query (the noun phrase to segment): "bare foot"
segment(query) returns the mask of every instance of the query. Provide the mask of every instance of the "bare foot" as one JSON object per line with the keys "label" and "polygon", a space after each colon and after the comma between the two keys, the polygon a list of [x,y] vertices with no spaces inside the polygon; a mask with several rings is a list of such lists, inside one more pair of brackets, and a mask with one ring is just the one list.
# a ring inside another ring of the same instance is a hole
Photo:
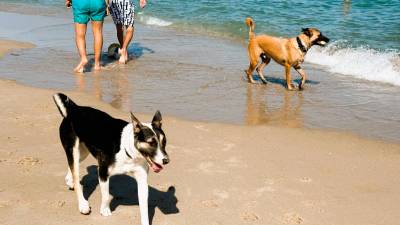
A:
{"label": "bare foot", "polygon": [[119,63],[122,64],[126,64],[127,60],[127,51],[124,49],[120,49],[120,54]]}
{"label": "bare foot", "polygon": [[83,73],[85,65],[89,62],[88,61],[87,59],[81,59],[80,63],[75,67],[74,72],[81,73]]}
{"label": "bare foot", "polygon": [[129,58],[128,57],[128,51],[126,49],[125,54],[125,62],[126,64]]}
{"label": "bare foot", "polygon": [[96,63],[94,66],[94,70],[97,71],[103,69],[103,65],[102,67],[99,63]]}

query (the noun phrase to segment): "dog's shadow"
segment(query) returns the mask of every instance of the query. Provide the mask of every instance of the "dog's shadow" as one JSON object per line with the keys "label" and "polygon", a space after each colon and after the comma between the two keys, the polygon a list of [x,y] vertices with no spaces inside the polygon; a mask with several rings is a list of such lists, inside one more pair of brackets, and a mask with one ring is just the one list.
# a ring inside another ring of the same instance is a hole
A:
{"label": "dog's shadow", "polygon": [[[282,78],[274,77],[269,77],[265,76],[266,81],[274,84],[278,84],[284,87],[286,87],[286,79]],[[308,80],[308,79],[304,82],[307,84],[316,85],[320,83],[319,81]],[[301,80],[301,78],[297,78],[299,79],[292,79],[293,83],[297,84],[297,87],[300,84]],[[255,74],[254,76],[253,74],[253,79],[258,82],[262,82],[259,76]]]}
{"label": "dog's shadow", "polygon": [[[147,47],[142,46],[140,43],[133,43],[127,48],[129,56],[128,62],[129,61],[140,58],[141,57],[145,54],[145,52],[152,54],[156,52],[155,51]],[[114,63],[118,61],[119,60],[115,58],[111,58],[107,56],[107,53],[103,53],[102,57],[104,66]]]}
{"label": "dog's shadow", "polygon": [[[110,193],[113,197],[110,207],[113,212],[119,205],[138,205],[137,183],[135,179],[129,176],[125,175],[115,175],[110,178]],[[175,214],[180,212],[176,205],[178,201],[175,195],[175,187],[170,186],[166,192],[161,191],[149,186],[149,196],[148,201],[149,219],[151,224],[155,213],[156,206],[163,214]],[[90,197],[95,190],[98,184],[98,179],[97,166],[93,165],[87,167],[88,174],[83,177],[82,180],[84,197],[87,199]]]}
{"label": "dog's shadow", "polygon": [[140,43],[132,43],[128,48],[128,52],[130,55],[130,59],[134,58],[138,58],[142,57],[145,51],[151,54],[155,53],[155,51],[149,48],[143,46],[142,47]]}

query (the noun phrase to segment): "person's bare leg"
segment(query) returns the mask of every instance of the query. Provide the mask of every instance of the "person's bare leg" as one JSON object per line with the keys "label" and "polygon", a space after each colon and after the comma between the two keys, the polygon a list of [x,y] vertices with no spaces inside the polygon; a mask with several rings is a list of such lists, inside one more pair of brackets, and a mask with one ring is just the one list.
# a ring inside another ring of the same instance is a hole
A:
{"label": "person's bare leg", "polygon": [[120,63],[126,63],[128,59],[128,53],[127,49],[133,37],[134,29],[132,26],[127,26],[126,28],[126,32],[123,44],[121,50],[121,56],[119,60]]}
{"label": "person's bare leg", "polygon": [[86,54],[86,42],[85,38],[86,34],[87,26],[88,25],[84,24],[75,23],[75,37],[76,45],[78,49],[79,54],[81,59],[80,63],[75,67],[74,71],[80,73],[82,73],[84,70],[84,66],[87,64],[88,60]]}
{"label": "person's bare leg", "polygon": [[117,37],[119,42],[120,46],[123,46],[124,36],[123,29],[123,25],[121,24],[116,24]]}
{"label": "person's bare leg", "polygon": [[94,69],[97,70],[101,69],[101,63],[100,65],[101,59],[101,55],[103,43],[103,37],[102,33],[103,23],[102,21],[92,21],[92,25],[94,40],[94,53],[95,57],[94,58],[95,62],[94,65]]}

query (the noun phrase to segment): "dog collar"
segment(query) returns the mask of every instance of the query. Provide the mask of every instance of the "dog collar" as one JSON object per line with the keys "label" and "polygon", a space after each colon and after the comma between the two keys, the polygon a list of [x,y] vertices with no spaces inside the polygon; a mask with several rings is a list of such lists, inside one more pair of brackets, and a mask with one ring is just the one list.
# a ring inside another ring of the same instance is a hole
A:
{"label": "dog collar", "polygon": [[307,49],[303,44],[299,37],[297,35],[296,39],[299,49],[305,54],[307,51]]}

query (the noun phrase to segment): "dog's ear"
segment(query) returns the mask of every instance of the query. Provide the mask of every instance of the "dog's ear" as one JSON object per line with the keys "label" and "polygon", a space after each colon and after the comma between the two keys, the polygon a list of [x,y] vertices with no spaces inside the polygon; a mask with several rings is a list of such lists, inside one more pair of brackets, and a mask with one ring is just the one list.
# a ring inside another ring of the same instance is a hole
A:
{"label": "dog's ear", "polygon": [[156,128],[161,129],[162,123],[162,118],[161,114],[159,110],[157,110],[153,118],[152,122],[152,126]]}
{"label": "dog's ear", "polygon": [[312,35],[312,33],[310,29],[308,28],[302,28],[302,34],[303,32],[306,36],[311,37]]}
{"label": "dog's ear", "polygon": [[139,133],[142,127],[142,125],[140,121],[134,116],[132,112],[130,112],[132,124],[133,124],[133,129],[135,134]]}

